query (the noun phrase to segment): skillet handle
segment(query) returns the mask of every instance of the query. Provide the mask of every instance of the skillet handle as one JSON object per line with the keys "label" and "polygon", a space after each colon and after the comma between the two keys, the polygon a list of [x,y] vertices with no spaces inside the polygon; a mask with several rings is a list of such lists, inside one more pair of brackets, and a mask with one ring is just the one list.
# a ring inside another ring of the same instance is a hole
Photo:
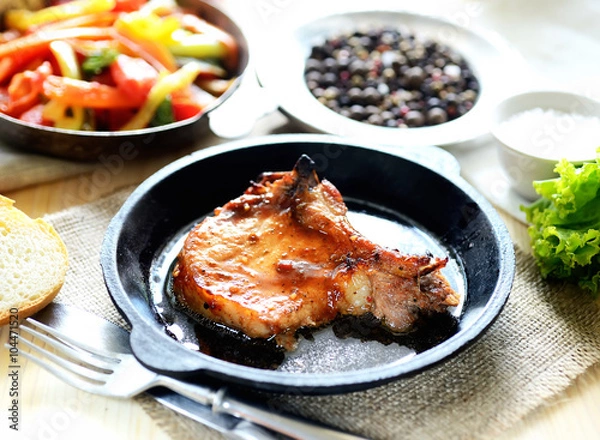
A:
{"label": "skillet handle", "polygon": [[224,387],[217,392],[213,405],[213,410],[217,412],[223,412],[249,421],[295,439],[301,440],[305,439],[322,440],[366,440],[365,438],[346,433],[303,419],[289,415],[285,415],[254,405],[236,399],[227,395]]}

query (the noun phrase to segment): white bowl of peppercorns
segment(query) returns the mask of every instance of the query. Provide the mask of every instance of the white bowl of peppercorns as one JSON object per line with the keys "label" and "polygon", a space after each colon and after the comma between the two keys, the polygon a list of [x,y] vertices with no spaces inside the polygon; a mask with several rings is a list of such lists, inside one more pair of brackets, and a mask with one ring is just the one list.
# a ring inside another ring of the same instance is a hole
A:
{"label": "white bowl of peppercorns", "polygon": [[403,11],[357,11],[328,16],[302,24],[276,41],[270,51],[278,54],[269,62],[259,62],[259,79],[284,113],[310,131],[360,138],[388,145],[432,145],[447,146],[472,140],[489,132],[489,122],[494,106],[507,95],[513,93],[521,59],[501,38],[488,32],[458,26],[440,18]]}

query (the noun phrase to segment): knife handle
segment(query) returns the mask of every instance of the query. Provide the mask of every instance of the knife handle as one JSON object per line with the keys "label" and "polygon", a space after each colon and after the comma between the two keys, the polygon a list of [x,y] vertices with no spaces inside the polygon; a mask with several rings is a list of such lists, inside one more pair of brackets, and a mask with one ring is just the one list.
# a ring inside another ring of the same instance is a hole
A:
{"label": "knife handle", "polygon": [[223,388],[217,391],[212,405],[213,411],[226,413],[254,423],[290,437],[294,439],[302,440],[306,439],[317,440],[366,440],[365,438],[346,433],[311,422],[307,420],[289,415],[285,415],[271,411],[253,404],[247,403],[229,396],[225,393],[227,389]]}
{"label": "knife handle", "polygon": [[256,425],[251,422],[246,420],[243,420],[235,426],[232,430],[223,434],[228,438],[232,440],[273,440],[276,438],[275,435],[268,432],[263,428]]}
{"label": "knife handle", "polygon": [[253,423],[298,440],[366,440],[365,438],[346,433],[297,417],[274,412],[256,404],[242,401],[228,395],[225,387],[216,390],[200,385],[181,381],[165,376],[159,376],[154,385],[162,385],[199,403],[210,406],[215,413],[225,413]]}

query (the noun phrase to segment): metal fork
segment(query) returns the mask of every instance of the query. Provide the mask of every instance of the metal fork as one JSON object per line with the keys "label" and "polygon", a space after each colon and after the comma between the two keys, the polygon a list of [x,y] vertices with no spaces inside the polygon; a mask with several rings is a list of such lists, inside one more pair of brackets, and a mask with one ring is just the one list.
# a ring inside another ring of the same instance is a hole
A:
{"label": "metal fork", "polygon": [[[32,342],[19,337],[19,342],[29,347],[29,352],[19,352],[24,356],[73,386],[91,393],[120,398],[129,398],[157,386],[163,386],[197,402],[208,406],[216,413],[227,414],[269,429],[295,439],[354,440],[363,438],[342,432],[299,418],[274,412],[254,404],[242,401],[228,395],[225,388],[213,389],[209,387],[174,379],[154,372],[141,365],[130,351],[128,340],[128,333],[113,324],[103,321],[104,325],[111,326],[109,334],[96,335],[96,340],[119,338],[118,342],[108,349],[106,341],[94,344],[82,342],[81,338],[70,336],[91,327],[90,322],[86,322],[84,327],[79,326],[76,332],[70,331],[60,331],[35,319],[29,318],[20,325],[21,331],[32,336]],[[266,431],[254,426],[259,432],[255,437],[243,434],[231,438],[274,438]],[[68,319],[69,313],[64,311],[56,314],[61,319]],[[53,348],[53,352],[33,341],[42,342]],[[53,308],[65,309],[63,305],[51,304]],[[244,429],[252,427],[246,424]]]}

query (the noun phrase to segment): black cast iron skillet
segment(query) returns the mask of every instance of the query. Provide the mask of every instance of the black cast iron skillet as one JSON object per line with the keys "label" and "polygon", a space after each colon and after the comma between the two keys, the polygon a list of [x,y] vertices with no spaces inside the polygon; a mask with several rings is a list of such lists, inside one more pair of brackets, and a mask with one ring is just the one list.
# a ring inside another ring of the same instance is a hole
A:
{"label": "black cast iron skillet", "polygon": [[[514,273],[514,257],[512,243],[504,224],[489,203],[452,170],[445,175],[406,157],[416,152],[406,149],[387,150],[353,144],[338,138],[321,135],[281,135],[236,142],[200,151],[176,161],[150,177],[135,190],[111,222],[103,244],[101,260],[105,281],[114,303],[132,326],[131,343],[134,354],[148,368],[178,377],[212,378],[231,383],[277,392],[332,393],[360,390],[413,374],[449,358],[477,339],[499,314],[509,294]],[[177,240],[184,236],[194,224],[216,207],[241,194],[262,171],[289,170],[303,152],[315,160],[320,177],[329,179],[341,192],[354,213],[366,212],[367,223],[375,221],[374,228],[393,244],[394,234],[386,233],[378,222],[381,217],[386,225],[406,222],[414,228],[405,243],[422,242],[436,253],[446,253],[451,259],[448,277],[457,289],[466,291],[466,299],[460,311],[458,331],[441,343],[415,355],[398,346],[324,336],[325,340],[300,340],[298,352],[278,370],[264,370],[221,360],[188,348],[168,335],[156,316],[155,299],[164,289],[164,276],[177,250]],[[433,163],[438,149],[425,150],[418,160]]]}
{"label": "black cast iron skillet", "polygon": [[196,0],[178,0],[178,4],[199,15],[211,23],[231,34],[239,44],[239,60],[234,72],[230,73],[237,77],[228,90],[211,104],[201,113],[191,118],[165,125],[137,130],[117,131],[89,131],[55,128],[28,123],[4,114],[0,112],[0,139],[12,147],[58,157],[82,161],[91,161],[114,154],[126,158],[136,153],[172,145],[190,145],[209,132],[208,116],[235,92],[240,83],[249,63],[249,52],[247,40],[238,25],[227,15],[208,1]]}

